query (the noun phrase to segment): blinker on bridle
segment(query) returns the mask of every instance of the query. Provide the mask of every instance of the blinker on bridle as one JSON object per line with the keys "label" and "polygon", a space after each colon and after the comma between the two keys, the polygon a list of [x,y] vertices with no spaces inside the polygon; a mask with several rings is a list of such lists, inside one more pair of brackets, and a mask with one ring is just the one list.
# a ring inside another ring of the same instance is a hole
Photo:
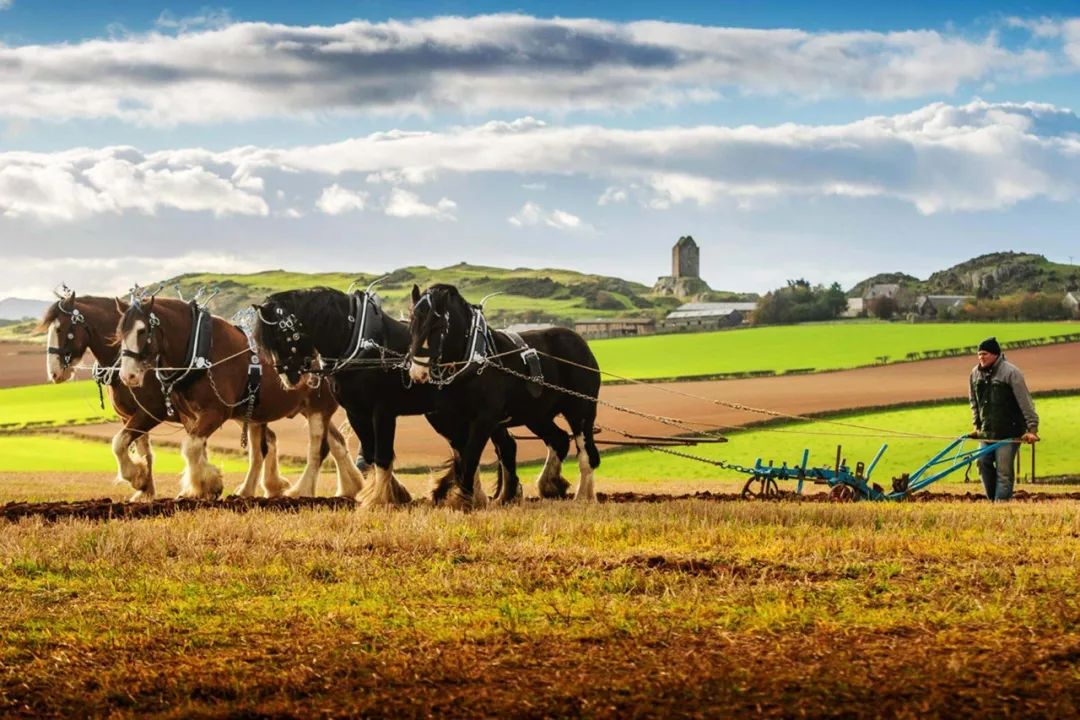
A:
{"label": "blinker on bridle", "polygon": [[72,310],[68,310],[63,307],[63,299],[56,305],[61,312],[71,317],[71,326],[66,334],[66,338],[61,347],[47,346],[47,354],[56,355],[60,358],[61,367],[66,370],[70,367],[74,351],[71,346],[74,340],[74,331],[76,326],[83,325],[89,330],[89,326],[86,322],[85,317],[77,307],[73,306]]}
{"label": "blinker on bridle", "polygon": [[[261,308],[258,309],[258,318],[263,324],[278,328],[285,340],[290,342],[289,352],[290,358],[283,364],[275,364],[275,370],[280,373],[289,371],[289,367],[292,361],[296,359],[298,351],[296,344],[301,339],[302,323],[293,312],[286,316],[283,308],[277,306],[275,310],[278,320],[268,320],[262,315]],[[297,370],[301,375],[311,372],[311,364],[312,358],[306,356]]]}
{"label": "blinker on bridle", "polygon": [[140,304],[136,302],[133,307],[137,308],[147,317],[148,325],[148,330],[146,339],[143,345],[138,352],[132,351],[125,348],[121,348],[121,357],[125,357],[133,359],[139,362],[145,362],[149,356],[154,337],[154,332],[161,324],[159,319],[154,312],[145,313]]}

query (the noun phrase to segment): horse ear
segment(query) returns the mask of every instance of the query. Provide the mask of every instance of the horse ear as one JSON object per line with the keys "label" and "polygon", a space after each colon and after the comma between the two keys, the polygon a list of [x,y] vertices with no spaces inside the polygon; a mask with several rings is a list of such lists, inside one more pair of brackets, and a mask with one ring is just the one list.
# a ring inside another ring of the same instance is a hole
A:
{"label": "horse ear", "polygon": [[414,284],[412,291],[412,301],[414,306],[418,302],[421,296],[421,293],[418,285]]}

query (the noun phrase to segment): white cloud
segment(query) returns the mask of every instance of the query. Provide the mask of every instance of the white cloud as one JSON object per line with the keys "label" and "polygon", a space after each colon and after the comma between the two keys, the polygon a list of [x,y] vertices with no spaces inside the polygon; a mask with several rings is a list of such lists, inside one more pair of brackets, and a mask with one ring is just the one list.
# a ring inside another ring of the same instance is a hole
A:
{"label": "white cloud", "polygon": [[[5,292],[14,296],[44,299],[52,297],[52,288],[62,282],[84,295],[117,295],[136,284],[146,286],[170,277],[193,272],[248,273],[266,269],[266,261],[256,262],[232,254],[199,252],[169,257],[154,257],[132,256],[106,258],[68,257],[41,257],[22,255],[7,256],[2,260],[6,277],[23,279],[24,284],[12,284],[5,287]],[[163,292],[171,294],[172,288],[166,288]]]}
{"label": "white cloud", "polygon": [[[155,213],[160,207],[225,215],[269,215],[265,195],[277,196],[261,178],[289,177],[291,199],[318,197],[315,206],[332,215],[367,207],[369,194],[326,182],[344,175],[381,178],[438,177],[446,186],[466,181],[474,174],[562,177],[602,183],[610,189],[599,197],[614,203],[622,190],[640,204],[662,209],[684,204],[708,205],[727,200],[740,207],[757,207],[771,198],[797,196],[883,197],[905,202],[928,214],[942,211],[999,209],[1035,197],[1072,201],[1080,195],[1080,115],[1048,105],[975,102],[960,106],[935,103],[906,114],[868,118],[843,125],[716,126],[631,130],[586,126],[553,127],[530,118],[434,132],[387,131],[332,144],[286,148],[241,147],[219,153],[197,148],[142,153],[132,148],[79,149],[55,153],[0,152],[0,217],[72,221],[100,214]],[[454,220],[456,203],[446,198],[430,205],[412,191],[394,186],[381,205],[386,215]]]}
{"label": "white cloud", "polygon": [[517,227],[527,227],[543,225],[559,230],[571,231],[580,230],[594,230],[589,224],[583,222],[580,217],[559,209],[555,209],[549,212],[539,205],[531,201],[525,203],[518,213],[508,218],[508,222]]}
{"label": "white cloud", "polygon": [[1080,19],[1072,19],[1062,24],[1062,33],[1065,40],[1064,50],[1066,55],[1075,66],[1080,67]]}
{"label": "white cloud", "polygon": [[442,221],[452,221],[456,220],[454,212],[458,206],[455,202],[447,198],[442,198],[434,205],[425,204],[415,193],[399,188],[394,188],[385,202],[384,209],[386,215],[399,218],[430,218]]}
{"label": "white cloud", "polygon": [[234,23],[228,8],[214,8],[204,7],[197,15],[177,17],[169,10],[163,10],[155,22],[156,27],[163,30],[173,30],[179,33],[186,33],[192,30],[215,29],[223,28]]}
{"label": "white cloud", "polygon": [[351,191],[335,183],[324,189],[316,203],[316,207],[324,213],[331,215],[339,215],[347,212],[364,210],[369,194],[362,191]]}
{"label": "white cloud", "polygon": [[476,113],[497,110],[561,112],[714,101],[722,88],[749,94],[780,94],[809,99],[840,96],[891,99],[955,92],[961,85],[1056,72],[1055,49],[1002,47],[993,31],[980,39],[929,30],[890,32],[812,32],[790,29],[731,28],[652,21],[618,23],[592,19],[549,19],[509,14],[374,23],[354,21],[332,26],[292,26],[263,23],[231,23],[226,13],[214,11],[179,20],[163,13],[158,25],[171,31],[48,45],[0,46],[0,116],[30,118],[112,118],[158,125],[245,120],[270,116],[316,116],[326,113],[429,113],[446,110]]}
{"label": "white cloud", "polygon": [[14,5],[14,0],[0,0],[0,11],[8,9]]}
{"label": "white cloud", "polygon": [[79,150],[55,154],[13,153],[0,154],[0,215],[10,218],[33,217],[47,221],[71,221],[102,213],[122,213],[130,209],[152,215],[163,208],[191,211],[210,211],[216,216],[233,215],[265,215],[269,212],[265,202],[257,193],[262,188],[243,175],[239,184],[200,166],[179,166],[146,157],[129,148],[112,148],[101,151]]}
{"label": "white cloud", "polygon": [[530,182],[522,184],[522,188],[527,190],[534,191],[542,191],[547,189],[546,183],[540,182]]}
{"label": "white cloud", "polygon": [[628,199],[628,194],[626,190],[618,187],[607,187],[597,200],[598,205],[604,206],[611,204],[619,204],[626,203]]}

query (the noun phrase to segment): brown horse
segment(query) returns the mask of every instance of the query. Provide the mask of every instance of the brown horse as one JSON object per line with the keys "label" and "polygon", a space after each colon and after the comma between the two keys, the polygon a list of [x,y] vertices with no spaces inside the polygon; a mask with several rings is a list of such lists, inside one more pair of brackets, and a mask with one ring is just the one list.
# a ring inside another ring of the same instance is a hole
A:
{"label": "brown horse", "polygon": [[[48,308],[36,332],[47,332],[47,374],[52,383],[65,382],[73,377],[76,365],[88,349],[98,364],[93,378],[103,386],[107,386],[112,406],[124,425],[113,438],[112,447],[118,463],[118,480],[130,483],[135,491],[129,501],[151,501],[156,493],[153,474],[153,451],[149,432],[166,420],[166,410],[160,384],[154,377],[141,388],[131,389],[119,382],[118,371],[119,349],[112,339],[126,305],[105,297],[79,297],[70,292]],[[290,486],[279,474],[275,433],[266,425],[262,442],[252,441],[249,445],[249,478],[246,482],[254,483],[261,470],[266,491]],[[132,457],[130,450],[133,444],[139,457]]]}
{"label": "brown horse", "polygon": [[[190,344],[199,329],[191,305],[180,300],[151,298],[144,302],[136,302],[125,309],[115,328],[121,351],[119,373],[121,381],[130,388],[143,387],[147,373],[159,379],[179,367],[184,380],[160,391],[167,408],[171,403],[188,433],[182,447],[186,468],[182,479],[181,496],[216,497],[222,491],[221,471],[207,461],[207,439],[229,419],[248,424],[251,446],[262,444],[262,426],[268,422],[302,413],[307,420],[309,429],[307,464],[300,480],[285,493],[291,496],[313,496],[320,467],[328,452],[333,457],[337,471],[337,495],[353,497],[361,490],[363,478],[350,459],[343,437],[330,421],[338,406],[328,388],[307,385],[294,389],[282,388],[272,364],[259,354],[257,358],[262,378],[253,393],[249,391],[249,362],[253,358],[245,332],[215,315],[209,318],[209,367],[191,367]],[[235,491],[240,495],[252,495],[254,488],[250,473],[244,484]],[[254,394],[254,405],[248,404]],[[267,489],[271,494],[279,488]]]}

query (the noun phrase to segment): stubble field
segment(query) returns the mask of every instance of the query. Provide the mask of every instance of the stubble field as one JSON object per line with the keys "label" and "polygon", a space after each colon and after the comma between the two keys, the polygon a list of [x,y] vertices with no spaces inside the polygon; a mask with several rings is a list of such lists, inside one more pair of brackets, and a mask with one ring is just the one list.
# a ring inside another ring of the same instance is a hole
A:
{"label": "stubble field", "polygon": [[652,504],[527,503],[521,507],[463,514],[421,507],[392,512],[309,510],[293,513],[203,511],[149,520],[7,524],[0,535],[0,713],[33,715],[136,714],[227,716],[341,715],[582,716],[761,714],[1066,716],[1080,699],[1076,660],[1080,655],[1080,506],[1070,501],[1000,505],[936,502],[903,505],[709,502],[687,500]]}

